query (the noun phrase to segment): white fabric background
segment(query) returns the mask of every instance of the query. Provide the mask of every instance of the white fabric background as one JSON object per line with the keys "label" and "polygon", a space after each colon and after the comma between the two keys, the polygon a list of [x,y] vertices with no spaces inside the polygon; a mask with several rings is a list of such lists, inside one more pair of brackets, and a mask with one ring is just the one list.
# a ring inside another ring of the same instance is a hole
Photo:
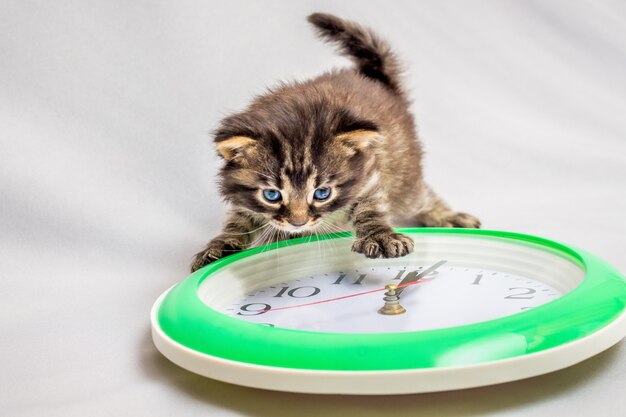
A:
{"label": "white fabric background", "polygon": [[303,78],[347,62],[314,38],[304,19],[312,11],[328,11],[373,26],[390,41],[408,65],[407,82],[415,98],[414,109],[426,151],[426,179],[456,208],[478,215],[487,227],[536,234],[588,249],[625,271],[626,155],[626,3],[619,1],[393,1],[252,1],[138,1],[46,2],[1,0],[0,17],[0,415],[13,416],[209,415],[214,416],[483,416],[623,415],[626,357],[623,344],[569,369],[523,381],[466,391],[395,397],[353,397],[296,395],[242,388],[200,378],[171,364],[154,349],[149,336],[149,309],[155,298],[171,284],[185,277],[191,256],[218,230],[225,210],[215,191],[217,163],[209,135],[217,120],[280,79]]}

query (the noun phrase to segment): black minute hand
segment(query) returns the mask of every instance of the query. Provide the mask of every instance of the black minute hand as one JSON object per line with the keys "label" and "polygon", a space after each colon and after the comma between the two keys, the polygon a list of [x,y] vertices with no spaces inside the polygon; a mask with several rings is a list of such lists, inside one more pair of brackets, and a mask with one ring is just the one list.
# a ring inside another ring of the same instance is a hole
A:
{"label": "black minute hand", "polygon": [[417,281],[426,275],[430,273],[439,268],[439,267],[447,262],[447,260],[441,260],[433,265],[427,269],[420,272],[415,271],[408,273],[406,277],[398,284],[398,288],[394,291],[396,295],[400,295],[408,285]]}

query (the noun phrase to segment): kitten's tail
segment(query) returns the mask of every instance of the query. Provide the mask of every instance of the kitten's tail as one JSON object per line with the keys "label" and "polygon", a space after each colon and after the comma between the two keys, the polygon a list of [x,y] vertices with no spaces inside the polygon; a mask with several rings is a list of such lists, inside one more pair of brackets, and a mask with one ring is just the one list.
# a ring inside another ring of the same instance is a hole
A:
{"label": "kitten's tail", "polygon": [[308,16],[308,21],[315,26],[320,37],[327,41],[338,45],[340,53],[349,57],[357,64],[359,72],[363,75],[374,80],[381,82],[394,92],[403,96],[400,80],[400,64],[387,43],[379,38],[374,32],[355,23],[346,21],[331,14],[315,13]]}

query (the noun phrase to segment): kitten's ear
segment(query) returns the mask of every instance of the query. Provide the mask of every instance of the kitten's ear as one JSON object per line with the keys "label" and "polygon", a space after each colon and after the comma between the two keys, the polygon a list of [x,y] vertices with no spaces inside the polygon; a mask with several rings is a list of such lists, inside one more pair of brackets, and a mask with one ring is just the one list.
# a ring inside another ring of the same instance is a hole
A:
{"label": "kitten's ear", "polygon": [[224,160],[228,161],[232,160],[243,153],[246,149],[251,147],[255,145],[256,141],[254,139],[244,136],[233,136],[227,138],[216,141],[217,150]]}
{"label": "kitten's ear", "polygon": [[367,129],[358,129],[339,134],[335,137],[339,142],[344,144],[350,148],[357,150],[362,150],[369,147],[373,142],[379,141],[383,138],[377,130]]}
{"label": "kitten's ear", "polygon": [[344,109],[343,111],[339,111],[338,122],[336,129],[336,137],[337,141],[353,151],[358,151],[363,150],[369,147],[374,143],[381,140],[382,136],[379,132],[377,125],[370,121],[358,118],[348,110]]}

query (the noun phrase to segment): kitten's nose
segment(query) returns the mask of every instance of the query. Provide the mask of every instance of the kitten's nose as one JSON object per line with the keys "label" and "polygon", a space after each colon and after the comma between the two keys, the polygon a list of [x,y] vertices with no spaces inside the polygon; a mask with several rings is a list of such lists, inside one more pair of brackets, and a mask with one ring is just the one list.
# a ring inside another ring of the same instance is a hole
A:
{"label": "kitten's nose", "polygon": [[287,221],[292,225],[297,227],[305,225],[308,221],[307,219],[303,220],[291,220],[291,219]]}

